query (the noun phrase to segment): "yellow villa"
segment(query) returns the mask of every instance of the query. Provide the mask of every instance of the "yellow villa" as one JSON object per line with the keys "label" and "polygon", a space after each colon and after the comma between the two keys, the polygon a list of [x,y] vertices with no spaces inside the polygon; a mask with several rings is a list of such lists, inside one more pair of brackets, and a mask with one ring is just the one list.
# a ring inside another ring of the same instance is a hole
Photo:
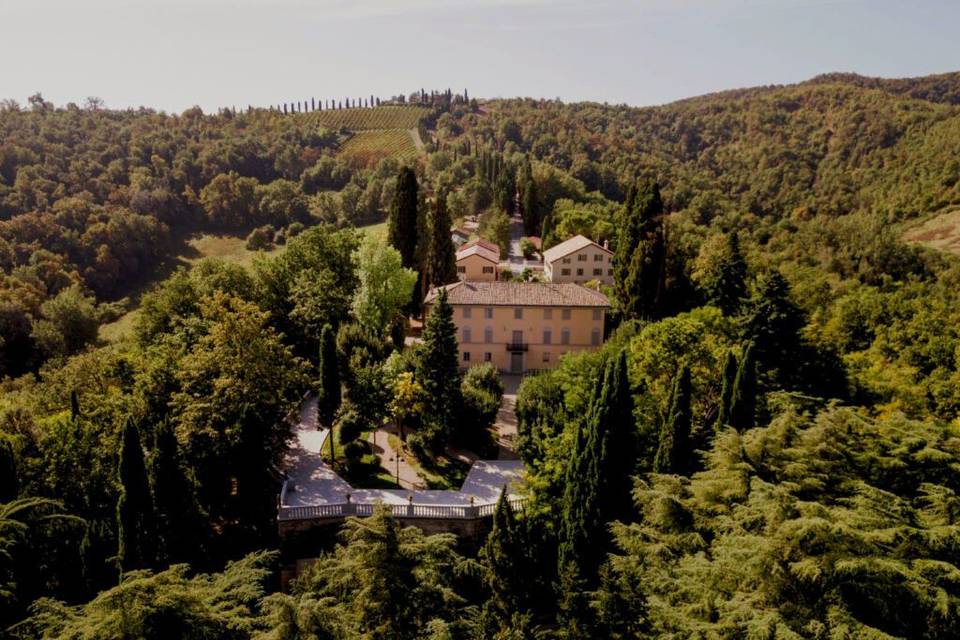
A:
{"label": "yellow villa", "polygon": [[476,240],[463,245],[456,253],[456,261],[457,275],[460,280],[475,281],[494,281],[498,279],[498,267],[500,260],[500,249],[496,244],[481,240]]}
{"label": "yellow villa", "polygon": [[613,278],[612,252],[607,248],[581,235],[577,235],[543,252],[544,272],[548,281],[556,283],[572,283],[581,284],[592,281],[598,281],[603,284],[612,284]]}
{"label": "yellow villa", "polygon": [[[490,362],[502,372],[521,373],[553,367],[564,353],[599,348],[603,341],[604,316],[609,306],[609,300],[601,293],[573,283],[500,282],[476,282],[462,281],[445,286],[458,333],[460,367],[465,368],[480,362]],[[439,289],[433,289],[425,299],[428,314],[438,294]]]}

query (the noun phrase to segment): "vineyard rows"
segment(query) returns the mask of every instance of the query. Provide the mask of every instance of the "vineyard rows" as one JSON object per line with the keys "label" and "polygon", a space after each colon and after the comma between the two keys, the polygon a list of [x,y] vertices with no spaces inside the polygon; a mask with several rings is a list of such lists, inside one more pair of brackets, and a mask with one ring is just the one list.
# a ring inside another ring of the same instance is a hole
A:
{"label": "vineyard rows", "polygon": [[371,131],[362,131],[355,134],[341,147],[340,153],[346,157],[358,160],[365,164],[372,164],[384,157],[393,157],[402,160],[414,160],[417,155],[417,149],[409,132],[405,130],[393,129],[394,130]]}
{"label": "vineyard rows", "polygon": [[360,131],[376,129],[398,129],[409,130],[417,127],[418,120],[428,113],[427,109],[419,107],[403,106],[387,106],[385,107],[339,109],[312,112],[309,116],[319,125],[329,129],[338,129],[343,128],[353,131]]}

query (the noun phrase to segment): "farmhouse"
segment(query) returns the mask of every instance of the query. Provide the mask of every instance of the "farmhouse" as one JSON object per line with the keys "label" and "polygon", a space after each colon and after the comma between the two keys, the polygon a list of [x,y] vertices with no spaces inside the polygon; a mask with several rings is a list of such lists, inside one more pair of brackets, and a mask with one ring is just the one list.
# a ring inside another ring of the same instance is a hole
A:
{"label": "farmhouse", "polygon": [[451,238],[455,246],[460,247],[468,241],[470,236],[470,232],[464,229],[458,227],[451,230]]}
{"label": "farmhouse", "polygon": [[556,283],[572,283],[581,284],[592,281],[598,281],[603,284],[613,284],[612,252],[607,248],[581,235],[577,235],[543,252],[544,272],[548,281]]}
{"label": "farmhouse", "polygon": [[[610,301],[601,293],[573,283],[498,282],[478,282],[463,281],[444,286],[453,310],[453,318],[458,330],[460,367],[466,368],[480,362],[491,362],[502,372],[523,373],[553,367],[564,353],[598,348],[603,342],[604,317]],[[438,289],[433,289],[424,300],[428,313],[437,296]]]}
{"label": "farmhouse", "polygon": [[462,280],[477,281],[494,281],[498,279],[498,273],[497,268],[500,261],[500,251],[498,245],[482,240],[477,240],[463,244],[456,254],[456,265],[458,277]]}

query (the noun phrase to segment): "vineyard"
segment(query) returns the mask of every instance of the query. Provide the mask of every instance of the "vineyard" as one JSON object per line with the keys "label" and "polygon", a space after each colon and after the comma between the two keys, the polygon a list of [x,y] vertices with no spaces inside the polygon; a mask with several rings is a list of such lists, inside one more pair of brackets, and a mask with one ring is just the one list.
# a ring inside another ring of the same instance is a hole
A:
{"label": "vineyard", "polygon": [[399,129],[373,131],[361,131],[353,135],[341,148],[340,153],[352,164],[359,167],[372,167],[383,158],[391,157],[406,161],[412,160],[417,157],[418,151],[410,134],[407,130]]}
{"label": "vineyard", "polygon": [[338,129],[343,128],[353,131],[378,130],[385,129],[398,129],[407,130],[416,128],[419,119],[427,114],[429,110],[421,107],[405,106],[386,106],[373,108],[353,108],[317,111],[310,113],[308,117],[313,119],[317,124],[329,129]]}

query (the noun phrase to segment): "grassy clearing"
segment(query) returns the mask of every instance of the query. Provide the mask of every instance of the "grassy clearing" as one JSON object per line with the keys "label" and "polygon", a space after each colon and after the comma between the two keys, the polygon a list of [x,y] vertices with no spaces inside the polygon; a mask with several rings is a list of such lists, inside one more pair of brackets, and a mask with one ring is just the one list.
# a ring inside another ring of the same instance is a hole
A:
{"label": "grassy clearing", "polygon": [[361,131],[375,129],[400,129],[407,130],[416,128],[419,120],[430,112],[426,108],[408,106],[383,106],[385,107],[337,109],[312,112],[308,117],[320,126],[330,129],[338,129],[343,128],[353,131]]}
{"label": "grassy clearing", "polygon": [[936,215],[922,223],[907,230],[903,236],[904,241],[913,244],[918,244],[939,250],[956,254],[960,254],[960,209],[957,209]]}
{"label": "grassy clearing", "polygon": [[[246,238],[225,235],[203,234],[187,240],[182,252],[174,258],[173,265],[191,266],[206,258],[216,258],[225,262],[250,268],[256,255],[272,255],[283,251],[282,246],[266,251],[251,251],[245,248]],[[110,343],[115,343],[132,334],[133,327],[139,310],[134,308],[116,320],[100,326],[98,335],[101,340]]]}
{"label": "grassy clearing", "polygon": [[386,239],[388,228],[388,224],[387,220],[382,222],[376,223],[360,227],[357,228],[366,235],[373,236],[382,239]]}

